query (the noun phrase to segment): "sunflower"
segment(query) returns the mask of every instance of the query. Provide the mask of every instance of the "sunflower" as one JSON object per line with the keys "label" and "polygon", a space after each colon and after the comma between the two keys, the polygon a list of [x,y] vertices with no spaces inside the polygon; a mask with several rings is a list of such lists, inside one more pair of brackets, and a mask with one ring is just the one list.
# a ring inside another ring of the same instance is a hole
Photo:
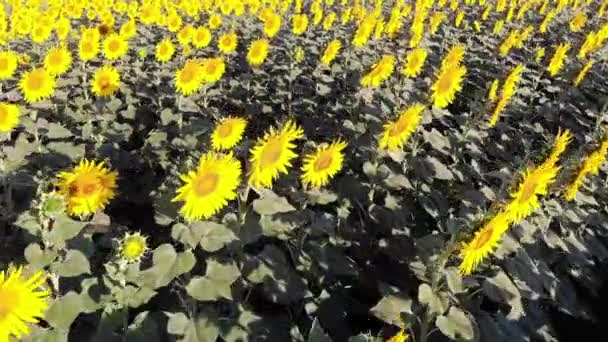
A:
{"label": "sunflower", "polygon": [[464,275],[470,275],[477,267],[481,262],[490,256],[499,244],[502,237],[509,227],[508,214],[501,212],[496,215],[484,224],[482,228],[476,232],[472,240],[467,243],[463,243],[460,254],[462,261],[459,267],[459,272]]}
{"label": "sunflower", "polygon": [[608,134],[599,147],[587,156],[580,166],[574,179],[566,188],[564,194],[565,199],[569,201],[574,200],[579,189],[583,184],[586,177],[589,173],[596,175],[599,173],[600,166],[606,159],[606,155],[608,152]]}
{"label": "sunflower", "polygon": [[11,51],[2,51],[0,54],[0,80],[8,79],[12,77],[16,70],[18,65],[18,61],[17,54]]}
{"label": "sunflower", "polygon": [[281,22],[281,18],[278,14],[272,13],[265,18],[263,27],[263,31],[265,35],[269,38],[273,38],[278,32],[280,28]]}
{"label": "sunflower", "polygon": [[321,58],[321,63],[326,66],[330,66],[332,62],[337,56],[342,46],[341,40],[335,39],[328,44]]}
{"label": "sunflower", "polygon": [[240,182],[241,170],[240,162],[233,157],[232,153],[226,154],[218,154],[213,152],[209,152],[201,157],[198,166],[195,170],[189,172],[181,175],[181,179],[185,184],[177,190],[177,196],[171,201],[176,202],[185,202],[179,212],[189,221],[195,221],[202,218],[205,219],[213,215],[227,205],[228,201],[237,197],[236,190]]}
{"label": "sunflower", "polygon": [[572,20],[569,23],[570,30],[573,32],[580,32],[585,25],[587,21],[587,17],[584,12],[580,12],[573,16]]}
{"label": "sunflower", "polygon": [[38,102],[51,96],[54,92],[56,83],[55,79],[47,70],[40,68],[35,68],[30,71],[23,74],[19,84],[19,86],[25,98],[28,103]]}
{"label": "sunflower", "polygon": [[583,67],[579,72],[575,78],[573,82],[574,82],[575,86],[578,86],[583,80],[593,65],[595,61],[589,60]]}
{"label": "sunflower", "polygon": [[299,63],[303,61],[305,57],[304,53],[304,49],[302,47],[298,45],[293,50],[292,55],[293,53],[293,58],[295,62],[295,63]]}
{"label": "sunflower", "polygon": [[375,64],[373,65],[371,70],[365,75],[361,79],[360,84],[365,87],[379,87],[381,84],[383,82],[390,77],[394,70],[395,57],[391,55],[385,55]]}
{"label": "sunflower", "polygon": [[418,76],[421,72],[425,63],[426,59],[428,55],[427,51],[423,48],[416,48],[410,52],[406,58],[405,66],[402,71],[402,74],[408,77],[414,77]]}
{"label": "sunflower", "polygon": [[71,23],[69,19],[65,17],[61,16],[63,17],[59,18],[55,24],[55,31],[57,36],[60,41],[65,41],[67,38],[71,30]]}
{"label": "sunflower", "polygon": [[192,40],[192,37],[194,33],[194,28],[191,24],[187,24],[189,25],[185,25],[181,30],[180,29],[177,35],[177,39],[180,45],[185,46],[189,45]]}
{"label": "sunflower", "polygon": [[104,208],[115,195],[117,172],[111,171],[106,167],[104,162],[97,163],[94,161],[89,161],[85,159],[80,162],[71,172],[60,172],[58,183],[59,191],[66,199],[67,203],[67,210],[70,215],[81,216],[95,213],[97,211]]}
{"label": "sunflower", "polygon": [[203,48],[209,45],[211,41],[212,37],[211,31],[208,28],[204,26],[200,26],[194,31],[193,35],[192,40],[193,45],[197,48]]}
{"label": "sunflower", "polygon": [[208,25],[211,30],[214,30],[218,28],[222,25],[222,18],[220,14],[215,13],[210,16],[208,21]]}
{"label": "sunflower", "polygon": [[505,80],[501,96],[506,99],[510,99],[514,95],[516,91],[517,85],[519,82],[522,74],[524,70],[523,64],[519,64],[513,68]]}
{"label": "sunflower", "polygon": [[256,144],[251,150],[251,156],[250,161],[252,165],[250,170],[248,182],[251,186],[258,187],[271,187],[274,180],[281,174],[287,174],[287,168],[291,166],[291,160],[298,155],[292,151],[296,146],[293,141],[304,137],[304,132],[293,121],[289,120],[280,131],[273,128],[265,134],[263,138],[259,139]]}
{"label": "sunflower", "polygon": [[41,44],[43,43],[50,38],[52,32],[52,28],[53,27],[40,24],[36,24],[38,25],[35,25],[31,32],[31,37],[33,42],[37,44]]}
{"label": "sunflower", "polygon": [[440,71],[435,82],[431,87],[432,93],[431,98],[434,106],[438,108],[444,108],[454,101],[456,93],[462,89],[462,83],[467,71],[466,66],[456,65],[451,65],[441,70]]}
{"label": "sunflower", "polygon": [[109,65],[106,65],[96,71],[93,78],[91,86],[91,90],[97,97],[104,96],[111,96],[119,89],[120,81],[120,75],[118,71],[113,67]]}
{"label": "sunflower", "polygon": [[88,61],[94,59],[98,54],[100,49],[99,40],[87,39],[83,37],[79,43],[79,57],[81,61]]}
{"label": "sunflower", "polygon": [[1,102],[0,103],[0,132],[10,132],[19,122],[19,108],[17,105]]}
{"label": "sunflower", "polygon": [[425,108],[424,105],[418,103],[411,106],[404,111],[402,113],[396,121],[390,122],[384,125],[384,131],[380,140],[379,145],[381,149],[392,150],[401,149],[405,143],[418,126],[422,118],[422,114]]}
{"label": "sunflower", "polygon": [[175,81],[176,85],[176,89],[183,95],[189,95],[197,91],[201,85],[203,80],[201,73],[202,65],[198,60],[188,60],[182,68],[176,72]]}
{"label": "sunflower", "polygon": [[511,202],[507,205],[506,210],[510,222],[518,223],[540,206],[539,201],[539,195],[547,195],[549,186],[554,182],[560,167],[556,165],[541,165],[540,167],[530,168],[523,173],[523,177],[516,190],[511,193]]}
{"label": "sunflower", "polygon": [[317,189],[328,184],[331,179],[342,169],[344,157],[343,151],[346,147],[348,143],[338,140],[328,144],[321,145],[315,152],[309,154],[304,157],[304,163],[302,167],[302,171],[301,180],[304,185]]}
{"label": "sunflower", "polygon": [[167,20],[166,25],[167,23],[167,28],[169,31],[174,33],[179,31],[178,30],[182,27],[183,22],[182,17],[175,13],[167,16]]}
{"label": "sunflower", "polygon": [[129,39],[133,37],[137,34],[137,26],[135,20],[131,19],[127,21],[121,26],[119,33],[124,39]]}
{"label": "sunflower", "polygon": [[226,65],[222,57],[218,57],[214,58],[210,58],[202,60],[201,67],[200,76],[205,83],[211,83],[219,81],[225,72],[226,69]]}
{"label": "sunflower", "polygon": [[441,70],[449,67],[454,66],[460,65],[464,57],[465,49],[464,45],[460,44],[456,44],[451,48],[443,59],[441,63]]}
{"label": "sunflower", "polygon": [[560,128],[556,136],[549,156],[542,165],[547,166],[555,166],[559,160],[559,159],[568,146],[572,140],[572,136],[569,130],[562,131]]}
{"label": "sunflower", "polygon": [[120,240],[119,245],[119,255],[121,259],[128,263],[135,263],[140,261],[145,254],[148,249],[147,241],[147,237],[142,235],[137,232],[132,234],[127,232],[124,237]]}
{"label": "sunflower", "polygon": [[103,43],[103,53],[106,58],[110,60],[114,60],[120,58],[126,54],[128,50],[128,41],[124,39],[119,34],[113,33],[106,38]]}
{"label": "sunflower", "polygon": [[488,93],[488,100],[491,102],[495,101],[495,100],[497,97],[497,93],[499,85],[499,81],[498,79],[494,79],[491,84]]}
{"label": "sunflower", "polygon": [[324,31],[329,31],[332,27],[335,21],[336,17],[337,16],[335,12],[332,11],[327,14],[323,20],[322,27]]}
{"label": "sunflower", "polygon": [[226,33],[221,36],[218,42],[218,47],[221,52],[228,54],[234,52],[236,49],[238,41],[238,37],[236,33]]}
{"label": "sunflower", "polygon": [[37,323],[40,318],[44,317],[43,313],[47,308],[46,299],[50,296],[51,291],[47,289],[39,289],[46,283],[47,277],[43,271],[38,272],[28,279],[23,279],[22,275],[23,267],[14,268],[10,266],[8,270],[0,272],[0,341],[7,341],[11,340],[11,335],[19,339],[30,333],[27,323]]}
{"label": "sunflower", "polygon": [[269,44],[268,40],[264,39],[259,39],[254,41],[250,44],[248,52],[246,57],[249,64],[253,66],[258,66],[262,64],[267,56],[269,48]]}
{"label": "sunflower", "polygon": [[215,128],[211,136],[212,146],[214,150],[228,150],[236,146],[243,136],[247,123],[245,119],[233,117],[227,117],[220,121]]}
{"label": "sunflower", "polygon": [[165,38],[157,44],[155,54],[156,60],[162,63],[170,61],[175,51],[175,47],[170,38]]}
{"label": "sunflower", "polygon": [[567,53],[571,47],[569,43],[565,44],[561,44],[557,46],[547,68],[551,76],[555,76],[560,71],[564,64],[564,62],[567,56]]}
{"label": "sunflower", "polygon": [[409,339],[409,335],[404,331],[406,330],[402,328],[398,333],[386,341],[389,342],[405,342]]}
{"label": "sunflower", "polygon": [[308,17],[304,14],[297,14],[293,16],[292,21],[292,30],[293,34],[297,35],[301,35],[302,34],[306,31],[308,24]]}
{"label": "sunflower", "polygon": [[44,67],[50,74],[54,76],[63,74],[67,72],[72,62],[72,57],[70,51],[65,47],[57,47],[50,50],[47,54],[44,60]]}

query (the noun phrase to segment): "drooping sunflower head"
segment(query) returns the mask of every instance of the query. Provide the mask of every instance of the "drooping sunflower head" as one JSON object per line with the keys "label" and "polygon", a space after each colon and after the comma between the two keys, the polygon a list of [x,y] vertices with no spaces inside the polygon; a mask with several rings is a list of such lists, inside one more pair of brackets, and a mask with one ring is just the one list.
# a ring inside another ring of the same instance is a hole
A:
{"label": "drooping sunflower head", "polygon": [[251,186],[258,187],[271,187],[274,180],[281,174],[286,174],[291,164],[291,160],[298,155],[292,151],[296,146],[294,142],[297,139],[303,138],[304,134],[303,130],[296,125],[293,121],[288,121],[280,131],[272,128],[267,132],[263,138],[259,139],[255,146],[251,150],[251,168],[248,181]]}
{"label": "drooping sunflower head", "polygon": [[244,132],[248,122],[244,118],[228,117],[221,120],[216,126],[212,134],[211,139],[213,149],[218,150],[229,150],[238,144],[242,138]]}
{"label": "drooping sunflower head", "polygon": [[203,80],[201,72],[202,67],[199,61],[195,60],[190,60],[185,63],[184,67],[177,71],[175,79],[176,87],[177,91],[184,95],[189,95],[197,91],[201,85]]}
{"label": "drooping sunflower head", "polygon": [[241,170],[241,163],[233,157],[231,153],[227,154],[220,154],[213,152],[209,152],[201,157],[199,161],[198,167],[194,170],[181,175],[181,179],[185,184],[177,190],[177,196],[171,201],[176,202],[185,202],[179,212],[189,221],[194,221],[207,218],[213,215],[227,205],[228,201],[236,198],[236,190],[240,182]]}
{"label": "drooping sunflower head", "polygon": [[201,71],[200,71],[203,81],[207,83],[211,83],[219,81],[224,74],[226,69],[226,65],[224,59],[221,57],[217,57],[215,58],[210,58],[203,60],[201,67]]}
{"label": "drooping sunflower head", "polygon": [[17,105],[1,102],[0,103],[0,132],[8,132],[12,131],[15,126],[19,123],[19,108]]}
{"label": "drooping sunflower head", "polygon": [[29,335],[30,331],[27,323],[37,323],[39,319],[44,317],[44,313],[48,306],[45,300],[50,296],[51,291],[47,289],[41,289],[44,285],[47,279],[46,273],[40,271],[29,278],[22,277],[23,267],[13,268],[12,267],[7,270],[0,271],[0,341],[9,341],[11,336],[21,339],[24,336]]}
{"label": "drooping sunflower head", "polygon": [[507,204],[506,211],[510,222],[517,223],[524,219],[540,206],[539,200],[539,196],[547,195],[549,187],[554,182],[560,167],[555,165],[542,165],[535,168],[530,168],[524,172],[521,181],[516,188],[511,194],[511,201]]}
{"label": "drooping sunflower head", "polygon": [[418,76],[421,72],[425,63],[426,59],[428,55],[427,51],[423,48],[416,48],[409,53],[406,59],[405,65],[402,71],[403,74],[408,77],[414,77]]}
{"label": "drooping sunflower head", "polygon": [[331,179],[342,169],[344,157],[343,151],[346,147],[347,143],[338,139],[330,144],[325,144],[321,146],[314,152],[309,154],[304,157],[304,163],[302,167],[302,173],[301,177],[302,183],[306,186],[317,189],[328,184]]}
{"label": "drooping sunflower head", "polygon": [[72,62],[72,57],[70,51],[65,47],[58,47],[50,50],[47,54],[44,60],[44,65],[47,71],[52,75],[61,75],[67,72]]}
{"label": "drooping sunflower head", "polygon": [[134,263],[139,262],[148,250],[147,237],[142,235],[138,232],[132,234],[127,232],[124,237],[119,241],[119,245],[118,250],[120,259],[121,259],[128,263]]}
{"label": "drooping sunflower head", "polygon": [[193,35],[192,40],[193,45],[197,48],[203,48],[209,45],[211,41],[212,37],[211,31],[206,27],[204,26],[199,26],[195,31]]}
{"label": "drooping sunflower head", "polygon": [[119,89],[120,83],[120,75],[117,69],[110,65],[106,65],[96,71],[93,78],[92,82],[91,87],[92,92],[97,96],[111,96]]}
{"label": "drooping sunflower head", "polygon": [[502,212],[497,214],[483,225],[481,229],[475,233],[474,237],[467,243],[463,243],[460,254],[462,261],[459,267],[459,272],[464,275],[469,275],[476,269],[481,262],[490,256],[498,245],[504,233],[508,230],[509,224],[508,215]]}
{"label": "drooping sunflower head", "polygon": [[16,70],[18,65],[18,59],[17,54],[11,51],[2,51],[0,54],[0,80],[4,80],[12,77]]}
{"label": "drooping sunflower head", "polygon": [[327,46],[323,54],[321,59],[321,63],[326,66],[330,66],[332,62],[337,56],[342,46],[342,44],[340,40],[336,39],[333,39]]}
{"label": "drooping sunflower head", "polygon": [[122,57],[127,53],[128,49],[128,41],[116,33],[112,33],[104,40],[103,45],[103,53],[106,58],[110,60],[118,59]]}
{"label": "drooping sunflower head", "polygon": [[175,47],[171,40],[172,39],[166,38],[162,40],[157,44],[155,54],[156,60],[162,63],[167,62],[172,58],[175,51]]}
{"label": "drooping sunflower head", "polygon": [[45,69],[39,68],[35,68],[30,71],[23,74],[19,84],[20,89],[28,103],[36,102],[50,97],[54,92],[56,83],[55,78]]}
{"label": "drooping sunflower head", "polygon": [[238,41],[238,37],[236,33],[232,32],[233,33],[227,33],[223,35],[219,38],[218,45],[219,50],[224,53],[228,54],[234,52],[236,49]]}
{"label": "drooping sunflower head", "polygon": [[262,64],[267,57],[269,48],[269,44],[268,40],[264,39],[259,39],[252,42],[249,48],[247,55],[247,60],[250,65],[254,66],[258,66]]}
{"label": "drooping sunflower head", "polygon": [[95,213],[96,211],[104,208],[115,195],[117,172],[111,170],[106,167],[104,162],[99,162],[91,161],[84,159],[72,171],[66,172],[61,172],[57,183],[60,193],[66,198],[68,214],[78,216],[84,216]]}
{"label": "drooping sunflower head", "polygon": [[422,118],[422,114],[425,108],[424,105],[418,103],[411,106],[401,113],[401,114],[397,120],[388,123],[384,125],[384,130],[379,143],[381,149],[390,150],[394,150],[401,149],[405,143],[418,126]]}
{"label": "drooping sunflower head", "polygon": [[432,101],[434,106],[438,108],[445,108],[454,101],[457,92],[462,89],[462,83],[467,72],[466,67],[459,65],[452,65],[443,69],[440,72],[431,88],[432,92]]}

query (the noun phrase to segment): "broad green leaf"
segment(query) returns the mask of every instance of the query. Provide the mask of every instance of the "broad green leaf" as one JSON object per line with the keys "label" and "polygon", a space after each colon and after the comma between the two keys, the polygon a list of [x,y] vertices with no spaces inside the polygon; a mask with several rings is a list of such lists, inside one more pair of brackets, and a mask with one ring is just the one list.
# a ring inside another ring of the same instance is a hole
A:
{"label": "broad green leaf", "polygon": [[57,252],[50,250],[42,250],[38,243],[30,243],[26,248],[24,252],[25,259],[27,260],[29,265],[35,270],[41,269],[45,267],[53,262],[57,256]]}
{"label": "broad green leaf", "polygon": [[50,306],[45,315],[45,318],[52,327],[64,331],[68,331],[71,325],[76,318],[82,311],[82,305],[80,296],[75,292],[68,292],[67,294],[55,300]]}
{"label": "broad green leaf", "polygon": [[240,271],[234,262],[227,264],[222,264],[212,259],[207,262],[207,269],[205,277],[194,277],[186,287],[188,294],[197,300],[204,301],[210,301],[222,298],[228,299],[232,299],[231,286],[240,276]]}
{"label": "broad green leaf", "polygon": [[57,273],[60,277],[75,277],[84,274],[90,274],[90,267],[89,262],[87,258],[83,253],[78,250],[68,250],[64,259],[61,263],[54,263],[52,266],[53,271]]}
{"label": "broad green leaf", "polygon": [[53,228],[48,235],[49,240],[56,245],[60,247],[64,246],[66,241],[67,241],[78,235],[81,231],[88,223],[74,220],[66,216],[60,216],[55,219],[53,224]]}
{"label": "broad green leaf", "polygon": [[202,222],[197,222],[191,225],[191,230],[192,228],[194,238],[199,240],[202,248],[208,252],[216,252],[231,242],[237,239],[236,235],[224,225],[207,221]]}
{"label": "broad green leaf", "polygon": [[400,326],[403,322],[402,313],[412,314],[412,300],[404,297],[390,294],[385,296],[370,310],[373,315],[385,322],[393,325]]}
{"label": "broad green leaf", "polygon": [[326,334],[317,317],[313,321],[309,335],[307,341],[310,342],[332,342],[331,338]]}
{"label": "broad green leaf", "polygon": [[279,213],[284,213],[294,211],[295,209],[287,200],[286,198],[279,196],[270,190],[266,189],[261,190],[260,198],[253,201],[253,207],[254,211],[261,215],[271,215]]}
{"label": "broad green leaf", "polygon": [[434,293],[431,287],[427,283],[422,283],[419,287],[418,300],[422,303],[428,306],[432,313],[439,315],[443,314],[447,309],[449,305],[449,300],[446,294],[442,292]]}
{"label": "broad green leaf", "polygon": [[447,316],[442,315],[437,317],[436,324],[440,331],[449,338],[465,341],[471,341],[474,337],[474,328],[472,323],[468,316],[463,311],[456,307],[452,306],[449,311]]}

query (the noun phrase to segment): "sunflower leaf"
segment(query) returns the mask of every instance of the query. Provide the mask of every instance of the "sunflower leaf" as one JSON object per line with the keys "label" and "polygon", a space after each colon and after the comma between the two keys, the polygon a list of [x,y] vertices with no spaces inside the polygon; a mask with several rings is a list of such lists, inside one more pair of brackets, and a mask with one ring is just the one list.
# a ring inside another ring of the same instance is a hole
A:
{"label": "sunflower leaf", "polygon": [[204,222],[197,222],[192,225],[191,228],[195,237],[200,243],[201,247],[208,252],[215,252],[226,246],[229,243],[237,239],[236,235],[224,225],[212,222],[206,221]]}
{"label": "sunflower leaf", "polygon": [[422,303],[428,306],[432,313],[439,315],[443,314],[447,309],[449,305],[449,301],[446,294],[442,292],[434,293],[431,287],[428,284],[424,283],[419,286],[418,296],[418,300]]}
{"label": "sunflower leaf", "polygon": [[55,272],[62,277],[75,277],[84,274],[90,274],[90,266],[89,262],[87,258],[83,253],[78,250],[71,249],[68,250],[64,259],[61,263],[54,263],[51,268]]}
{"label": "sunflower leaf", "polygon": [[412,313],[412,300],[398,295],[389,294],[383,297],[370,311],[376,317],[387,323],[399,326],[402,322],[402,313]]}
{"label": "sunflower leaf", "polygon": [[443,334],[453,339],[468,341],[472,340],[474,336],[474,329],[471,321],[464,311],[452,306],[449,311],[447,316],[442,315],[436,318],[436,325]]}
{"label": "sunflower leaf", "polygon": [[231,286],[241,275],[239,270],[235,263],[223,264],[220,263],[215,260],[208,260],[206,274],[204,277],[194,277],[187,286],[186,290],[190,296],[197,300],[204,301],[208,301],[217,300],[221,298],[232,299]]}
{"label": "sunflower leaf", "polygon": [[83,228],[89,223],[74,220],[66,216],[60,216],[55,219],[53,224],[53,228],[49,234],[48,239],[56,245],[63,246],[65,242],[69,240],[78,235]]}
{"label": "sunflower leaf", "polygon": [[253,201],[253,207],[254,211],[261,215],[271,215],[279,213],[285,213],[290,212],[296,209],[289,203],[285,197],[279,196],[272,191],[267,189],[260,190],[260,198]]}

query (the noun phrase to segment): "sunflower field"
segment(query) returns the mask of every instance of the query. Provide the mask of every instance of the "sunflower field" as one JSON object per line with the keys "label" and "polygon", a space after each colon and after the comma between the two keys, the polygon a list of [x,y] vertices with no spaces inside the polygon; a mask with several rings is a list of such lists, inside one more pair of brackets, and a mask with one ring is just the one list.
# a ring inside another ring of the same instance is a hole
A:
{"label": "sunflower field", "polygon": [[604,328],[599,322],[608,321],[608,162],[608,47],[608,0],[0,0],[0,341],[302,341],[319,342],[334,341],[577,341]]}

